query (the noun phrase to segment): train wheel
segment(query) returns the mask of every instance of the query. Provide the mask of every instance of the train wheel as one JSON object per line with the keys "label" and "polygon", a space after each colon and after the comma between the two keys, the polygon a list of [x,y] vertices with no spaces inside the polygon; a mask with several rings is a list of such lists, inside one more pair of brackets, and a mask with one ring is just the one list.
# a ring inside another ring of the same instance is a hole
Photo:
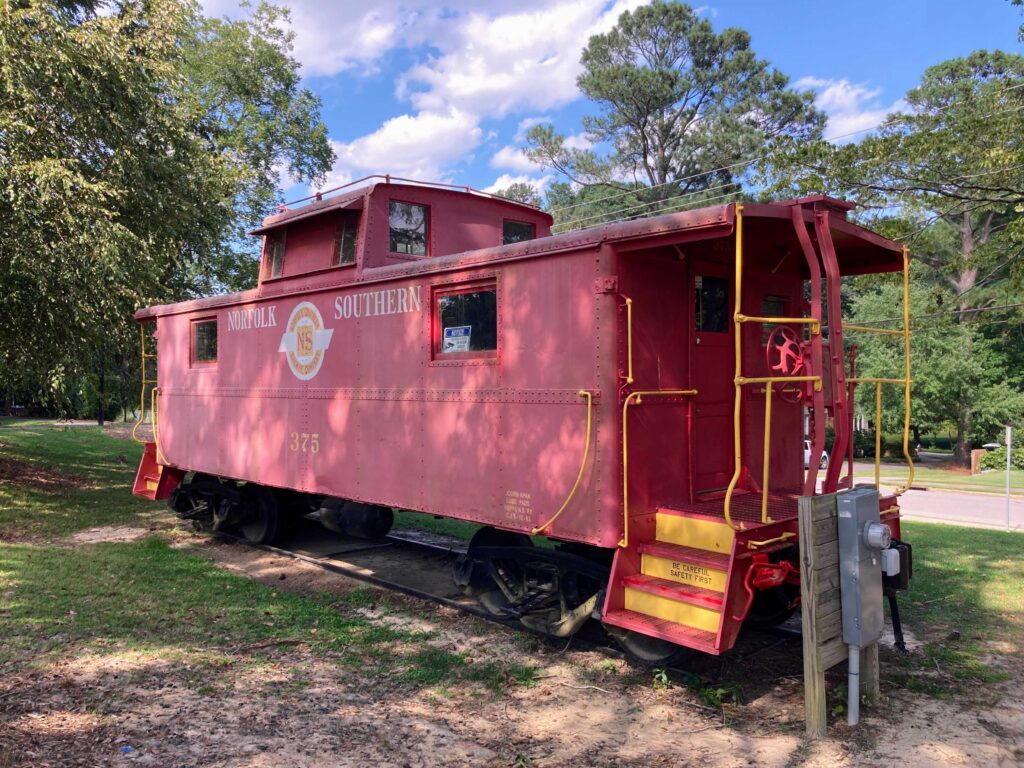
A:
{"label": "train wheel", "polygon": [[695,650],[637,632],[616,627],[607,627],[608,632],[632,659],[645,666],[652,667],[662,667],[673,666],[686,662],[695,654]]}
{"label": "train wheel", "polygon": [[784,585],[761,591],[756,593],[749,612],[744,622],[745,626],[755,629],[770,629],[787,621],[796,611],[795,601],[799,593],[799,586],[785,584]]}
{"label": "train wheel", "polygon": [[[511,602],[490,575],[474,572],[470,582],[463,584],[457,572],[455,576],[456,583],[462,584],[466,589],[467,594],[474,596],[485,610],[492,615],[500,617],[507,617]],[[524,534],[503,531],[490,527],[484,527],[476,532],[470,542],[466,558],[472,562],[474,549],[482,547],[525,547],[530,549],[533,545],[531,539]],[[516,569],[514,561],[504,567]],[[456,562],[456,569],[460,568],[460,563]],[[517,578],[522,575],[517,573],[513,576]]]}
{"label": "train wheel", "polygon": [[270,489],[264,488],[254,488],[250,491],[247,485],[243,504],[245,511],[243,520],[237,527],[243,538],[248,542],[254,544],[268,544],[273,542],[278,536],[281,521],[276,497]]}

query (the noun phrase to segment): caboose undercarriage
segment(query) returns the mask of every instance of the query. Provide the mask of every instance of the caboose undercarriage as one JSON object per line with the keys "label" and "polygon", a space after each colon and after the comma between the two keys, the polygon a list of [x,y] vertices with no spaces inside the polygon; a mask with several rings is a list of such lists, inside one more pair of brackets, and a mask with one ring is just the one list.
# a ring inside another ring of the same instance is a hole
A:
{"label": "caboose undercarriage", "polygon": [[[284,212],[257,231],[267,238],[260,287],[253,292],[139,311],[140,321],[158,320],[159,380],[145,379],[152,430],[135,488],[140,496],[169,500],[178,513],[208,530],[235,532],[257,543],[270,542],[291,519],[312,514],[333,531],[370,538],[386,534],[396,507],[480,524],[452,578],[488,610],[555,637],[568,637],[594,616],[639,659],[660,664],[694,650],[718,655],[732,648],[744,623],[766,625],[783,621],[797,606],[800,565],[797,546],[799,498],[852,488],[853,401],[858,386],[874,388],[878,433],[884,385],[904,393],[904,454],[910,418],[909,317],[900,331],[843,325],[840,288],[845,275],[902,271],[906,295],[909,257],[903,248],[845,220],[849,205],[822,197],[776,205],[725,205],[537,239],[551,223],[546,214],[513,203],[389,182]],[[904,367],[889,378],[859,377],[843,333],[885,333],[902,347]],[[899,537],[898,493],[879,499],[882,518]],[[834,430],[830,461],[824,462],[826,421]]]}

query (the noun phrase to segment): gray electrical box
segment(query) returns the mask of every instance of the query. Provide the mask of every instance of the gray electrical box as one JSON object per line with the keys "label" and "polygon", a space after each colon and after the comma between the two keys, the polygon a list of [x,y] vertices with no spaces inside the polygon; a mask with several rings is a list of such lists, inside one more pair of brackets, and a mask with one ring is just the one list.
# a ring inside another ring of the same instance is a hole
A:
{"label": "gray electrical box", "polygon": [[880,639],[884,625],[881,552],[889,547],[891,538],[888,527],[879,522],[879,495],[875,488],[859,487],[837,494],[838,510],[838,524],[843,640],[847,645],[866,647]]}

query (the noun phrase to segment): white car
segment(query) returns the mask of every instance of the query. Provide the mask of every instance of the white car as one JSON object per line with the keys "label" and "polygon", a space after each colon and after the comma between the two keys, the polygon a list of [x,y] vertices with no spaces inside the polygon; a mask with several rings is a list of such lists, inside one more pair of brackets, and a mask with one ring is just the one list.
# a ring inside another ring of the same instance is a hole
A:
{"label": "white car", "polygon": [[[805,439],[804,444],[804,453],[803,464],[805,468],[809,467],[811,451],[811,442]],[[828,467],[829,457],[827,450],[823,450],[819,463],[819,469],[825,469]]]}

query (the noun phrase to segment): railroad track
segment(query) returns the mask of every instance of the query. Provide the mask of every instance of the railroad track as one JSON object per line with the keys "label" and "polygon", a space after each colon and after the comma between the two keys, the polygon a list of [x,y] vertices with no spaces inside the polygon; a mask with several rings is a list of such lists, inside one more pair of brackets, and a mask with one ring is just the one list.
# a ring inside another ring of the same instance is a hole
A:
{"label": "railroad track", "polygon": [[[519,632],[527,632],[554,645],[566,645],[566,640],[554,638],[526,627],[518,619],[498,617],[481,607],[475,599],[465,596],[452,582],[451,571],[454,560],[466,551],[466,542],[457,538],[410,529],[394,530],[381,541],[368,541],[348,538],[326,532],[319,524],[312,522],[281,542],[281,546],[252,544],[241,538],[222,534],[224,539],[311,565],[318,568],[416,598],[446,606]],[[791,640],[800,640],[800,631],[784,625],[770,630],[748,632],[731,657],[749,656]],[[616,658],[627,658],[626,654],[596,621],[591,621],[567,641],[581,650],[596,650]],[[677,670],[688,676],[695,675],[692,668]]]}

